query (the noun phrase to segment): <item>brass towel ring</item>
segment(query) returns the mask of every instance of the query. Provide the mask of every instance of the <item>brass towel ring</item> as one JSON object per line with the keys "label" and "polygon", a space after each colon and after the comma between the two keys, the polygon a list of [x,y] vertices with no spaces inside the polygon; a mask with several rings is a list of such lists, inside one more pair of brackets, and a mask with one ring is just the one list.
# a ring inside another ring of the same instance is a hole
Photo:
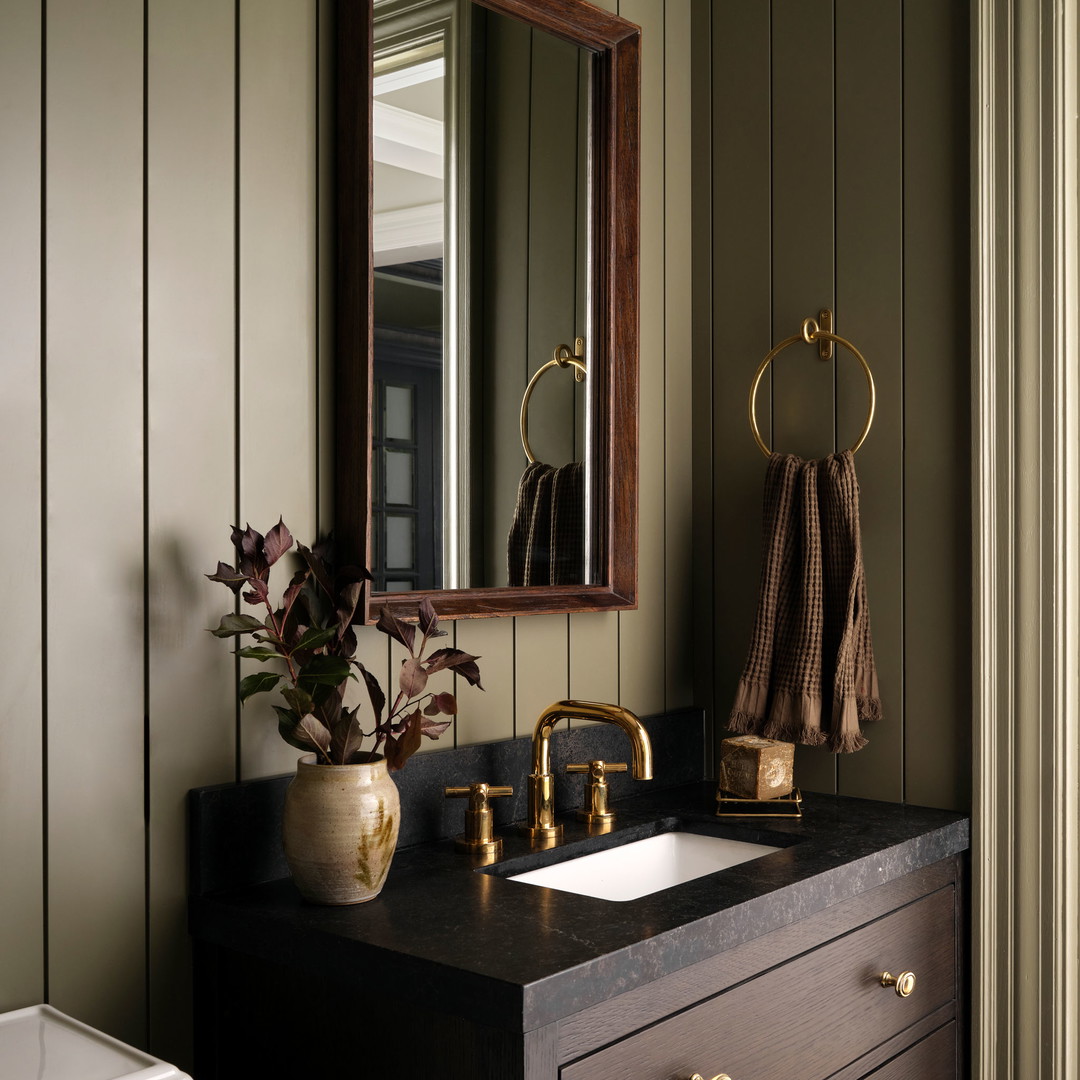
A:
{"label": "brass towel ring", "polygon": [[[537,459],[532,452],[528,437],[528,404],[535,386],[544,373],[554,367],[571,367],[575,369],[574,376],[577,382],[585,381],[586,373],[585,363],[571,352],[570,347],[564,344],[556,347],[552,359],[540,367],[533,375],[528,383],[523,396],[520,412],[520,430],[522,445],[529,463],[535,463]],[[583,341],[579,338],[576,343],[579,355],[583,350]]]}
{"label": "brass towel ring", "polygon": [[762,438],[756,418],[755,405],[758,388],[765,371],[779,353],[799,341],[812,345],[822,339],[834,342],[848,349],[855,357],[861,366],[866,379],[868,391],[868,408],[864,425],[860,434],[850,449],[854,455],[861,447],[872,425],[876,402],[876,390],[870,367],[861,353],[850,341],[838,335],[821,329],[814,318],[803,319],[800,332],[782,341],[767,354],[758,367],[751,385],[748,401],[748,417],[752,433],[759,448],[766,457],[771,456],[771,451]]}

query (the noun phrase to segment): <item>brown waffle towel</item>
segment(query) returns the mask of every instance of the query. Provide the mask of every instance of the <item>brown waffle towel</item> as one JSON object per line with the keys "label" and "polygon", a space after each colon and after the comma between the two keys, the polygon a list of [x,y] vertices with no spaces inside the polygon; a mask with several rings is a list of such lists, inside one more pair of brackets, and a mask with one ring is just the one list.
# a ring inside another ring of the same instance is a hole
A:
{"label": "brown waffle towel", "polygon": [[773,454],[768,465],[764,496],[764,548],[758,607],[749,654],[737,690],[728,725],[732,731],[813,745],[826,745],[834,752],[853,752],[866,744],[859,722],[880,719],[879,691],[873,656],[859,526],[858,485],[850,450],[808,463],[794,456]]}
{"label": "brown waffle towel", "polygon": [[556,468],[535,461],[527,466],[519,483],[517,502],[507,542],[508,564],[508,584],[512,586],[578,584],[584,579],[584,467],[579,461]]}

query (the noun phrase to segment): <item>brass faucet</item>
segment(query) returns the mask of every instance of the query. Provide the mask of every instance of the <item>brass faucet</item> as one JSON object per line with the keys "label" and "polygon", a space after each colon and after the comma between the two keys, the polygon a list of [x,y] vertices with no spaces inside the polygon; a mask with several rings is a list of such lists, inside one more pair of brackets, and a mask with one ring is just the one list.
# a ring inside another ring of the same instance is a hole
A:
{"label": "brass faucet", "polygon": [[554,839],[562,834],[563,826],[554,822],[554,777],[551,770],[550,749],[550,736],[555,723],[564,718],[579,719],[611,723],[623,729],[630,739],[632,751],[631,770],[634,779],[652,779],[652,749],[648,735],[639,719],[630,711],[615,705],[581,701],[566,700],[553,703],[542,712],[536,723],[532,744],[533,770],[528,779],[528,818],[523,830],[533,839]]}

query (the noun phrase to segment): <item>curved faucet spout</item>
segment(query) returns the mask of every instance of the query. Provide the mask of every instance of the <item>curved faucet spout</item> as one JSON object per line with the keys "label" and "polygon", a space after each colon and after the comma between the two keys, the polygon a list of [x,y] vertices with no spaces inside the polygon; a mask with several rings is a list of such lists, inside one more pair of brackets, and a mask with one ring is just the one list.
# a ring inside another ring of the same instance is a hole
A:
{"label": "curved faucet spout", "polygon": [[533,772],[537,774],[550,774],[550,735],[555,725],[562,719],[579,719],[613,724],[625,731],[631,741],[632,755],[632,774],[634,778],[644,780],[652,779],[652,749],[648,734],[638,717],[628,710],[617,705],[573,700],[564,700],[552,704],[542,712],[535,726],[533,740]]}
{"label": "curved faucet spout", "polygon": [[638,717],[628,710],[616,705],[583,701],[565,700],[553,703],[542,712],[535,725],[532,746],[533,771],[529,778],[529,816],[525,829],[532,837],[549,839],[561,835],[562,827],[554,822],[554,778],[551,771],[550,737],[555,724],[562,719],[580,719],[614,724],[626,732],[631,744],[631,774],[636,779],[652,779],[652,749],[648,734]]}

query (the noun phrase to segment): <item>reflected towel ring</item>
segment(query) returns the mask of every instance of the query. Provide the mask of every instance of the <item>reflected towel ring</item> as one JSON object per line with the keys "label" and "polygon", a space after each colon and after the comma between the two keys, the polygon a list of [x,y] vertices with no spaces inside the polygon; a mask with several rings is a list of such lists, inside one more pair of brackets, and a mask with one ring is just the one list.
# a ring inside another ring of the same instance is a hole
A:
{"label": "reflected towel ring", "polygon": [[552,359],[540,367],[529,380],[523,396],[520,412],[520,430],[522,445],[529,463],[535,463],[537,459],[532,452],[528,437],[528,409],[529,401],[536,384],[544,373],[554,367],[573,367],[576,382],[584,381],[586,374],[586,367],[581,356],[584,343],[579,337],[576,341],[578,353],[574,354],[567,345],[561,344],[555,348]]}
{"label": "reflected towel ring", "polygon": [[763,440],[756,419],[755,405],[757,391],[764,373],[777,355],[791,345],[801,341],[813,345],[823,339],[841,345],[851,352],[860,363],[867,382],[868,394],[868,408],[863,429],[850,449],[853,454],[859,450],[867,436],[872,425],[876,402],[876,390],[870,367],[861,353],[850,341],[838,335],[821,329],[816,319],[808,318],[803,320],[799,333],[782,341],[767,354],[758,367],[752,382],[748,399],[748,417],[752,433],[758,446],[767,458],[773,453]]}

